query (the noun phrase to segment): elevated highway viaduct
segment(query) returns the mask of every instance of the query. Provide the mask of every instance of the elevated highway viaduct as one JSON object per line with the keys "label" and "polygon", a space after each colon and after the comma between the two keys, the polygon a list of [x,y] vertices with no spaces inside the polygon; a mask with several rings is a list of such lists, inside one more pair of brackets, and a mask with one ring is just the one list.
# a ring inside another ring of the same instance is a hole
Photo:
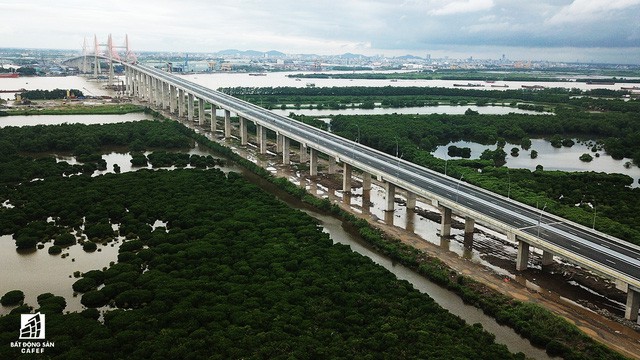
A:
{"label": "elevated highway viaduct", "polygon": [[[318,153],[329,156],[329,172],[334,172],[337,164],[343,167],[343,192],[351,192],[351,176],[354,168],[363,171],[363,188],[370,189],[372,176],[383,182],[386,193],[386,211],[393,211],[395,193],[399,187],[407,192],[407,208],[415,209],[417,197],[425,198],[442,212],[440,235],[446,237],[451,234],[451,219],[453,213],[465,219],[465,233],[471,234],[476,223],[503,233],[518,244],[516,268],[520,272],[528,267],[530,247],[541,248],[543,265],[550,264],[554,256],[558,256],[613,280],[618,288],[627,293],[626,318],[637,322],[640,303],[640,247],[554,215],[469,184],[460,179],[452,178],[355,142],[277,114],[265,109],[221,92],[196,84],[176,75],[151,67],[123,62],[125,69],[124,81],[127,94],[147,102],[152,106],[172,113],[189,121],[203,124],[210,122],[211,131],[217,131],[216,109],[224,110],[223,131],[226,138],[232,138],[231,113],[239,118],[239,138],[242,146],[248,143],[247,121],[255,122],[257,141],[260,153],[265,154],[267,150],[266,130],[275,132],[277,140],[277,151],[284,164],[290,164],[290,140],[300,143],[301,162],[309,162],[310,175],[318,175]],[[205,113],[205,102],[212,106],[211,116]]]}

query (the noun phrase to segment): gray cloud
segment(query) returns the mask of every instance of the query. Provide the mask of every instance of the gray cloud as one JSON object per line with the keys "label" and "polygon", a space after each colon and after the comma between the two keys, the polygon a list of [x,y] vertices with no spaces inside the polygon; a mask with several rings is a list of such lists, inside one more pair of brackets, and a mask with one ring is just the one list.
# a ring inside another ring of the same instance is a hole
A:
{"label": "gray cloud", "polygon": [[369,54],[397,55],[411,53],[419,55],[444,53],[473,55],[472,51],[494,58],[506,52],[513,58],[527,59],[535,48],[535,54],[548,54],[551,60],[567,58],[601,61],[640,63],[640,0],[404,0],[345,0],[341,1],[229,0],[134,1],[114,0],[99,3],[59,0],[54,3],[42,0],[0,1],[0,47],[79,48],[85,36],[92,38],[94,33],[104,40],[110,32],[118,42],[128,33],[133,47],[140,50],[162,50],[182,52],[210,52],[230,48],[330,54],[348,51]]}

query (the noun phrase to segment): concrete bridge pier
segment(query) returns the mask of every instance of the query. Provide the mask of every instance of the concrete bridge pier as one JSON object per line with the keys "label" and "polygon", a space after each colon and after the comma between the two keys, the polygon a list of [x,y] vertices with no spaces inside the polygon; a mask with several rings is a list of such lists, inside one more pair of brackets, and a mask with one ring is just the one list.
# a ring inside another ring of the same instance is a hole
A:
{"label": "concrete bridge pier", "polygon": [[147,102],[151,104],[152,98],[152,77],[148,75],[145,74],[145,97],[147,101]]}
{"label": "concrete bridge pier", "polygon": [[385,182],[386,201],[385,210],[385,211],[389,212],[393,212],[395,203],[394,204],[395,196],[395,185],[389,182]]}
{"label": "concrete bridge pier", "polygon": [[370,214],[371,193],[371,190],[363,189],[362,200],[362,213],[365,214]]}
{"label": "concrete bridge pier", "polygon": [[181,118],[184,116],[184,110],[185,94],[184,90],[180,89],[178,89],[178,117]]}
{"label": "concrete bridge pier", "polygon": [[328,174],[334,174],[336,173],[337,163],[335,158],[333,157],[329,157],[328,162]]}
{"label": "concrete bridge pier", "polygon": [[317,176],[318,174],[318,152],[315,148],[310,148],[309,159],[310,157],[310,175],[313,176]]}
{"label": "concrete bridge pier", "polygon": [[174,114],[176,109],[177,103],[176,105],[177,99],[177,94],[176,87],[172,85],[169,85],[169,110],[171,114]]}
{"label": "concrete bridge pier", "polygon": [[276,153],[279,154],[283,152],[283,148],[284,136],[278,132],[276,130]]}
{"label": "concrete bridge pier", "polygon": [[202,99],[198,99],[198,123],[199,125],[203,125],[205,122],[205,101]]}
{"label": "concrete bridge pier", "polygon": [[231,138],[231,124],[230,120],[231,114],[230,110],[226,110],[225,108],[224,131],[225,129],[225,138]]}
{"label": "concrete bridge pier", "polygon": [[370,191],[372,187],[372,176],[370,173],[364,172],[363,171],[362,178],[362,184],[363,192],[366,191]]}
{"label": "concrete bridge pier", "polygon": [[161,105],[161,109],[164,111],[168,106],[168,102],[167,89],[168,84],[162,81],[160,83],[160,89]]}
{"label": "concrete bridge pier", "polygon": [[639,314],[640,304],[640,290],[630,286],[629,285],[627,295],[627,299],[625,313],[625,319],[637,322]]}
{"label": "concrete bridge pier", "polygon": [[406,230],[412,233],[415,231],[415,211],[411,209],[407,209],[406,218],[406,222],[405,226]]}
{"label": "concrete bridge pier", "polygon": [[282,160],[284,165],[290,165],[290,139],[284,136],[283,135],[282,148],[283,146],[282,153]]}
{"label": "concrete bridge pier", "polygon": [[156,79],[153,77],[149,77],[148,80],[148,88],[149,92],[148,93],[148,97],[149,105],[154,106],[155,108],[157,100],[155,95],[156,93],[155,83]]}
{"label": "concrete bridge pier", "polygon": [[301,142],[300,145],[299,158],[299,162],[300,164],[308,162],[307,161],[307,145]]}
{"label": "concrete bridge pier", "polygon": [[464,240],[464,247],[468,249],[472,249],[473,247],[473,234],[475,225],[475,221],[473,218],[469,217],[465,217]]}
{"label": "concrete bridge pier", "polygon": [[190,93],[187,94],[188,108],[188,112],[187,121],[189,122],[193,122],[194,120],[194,111],[195,113],[194,104],[194,95]]}
{"label": "concrete bridge pier", "polygon": [[256,128],[257,144],[258,145],[260,154],[266,154],[267,145],[266,132],[267,129],[263,126],[258,124],[256,124]]}
{"label": "concrete bridge pier", "polygon": [[417,195],[407,190],[406,209],[408,210],[415,211],[417,199]]}
{"label": "concrete bridge pier", "polygon": [[217,130],[217,115],[216,113],[217,109],[216,105],[212,103],[211,105],[210,124],[210,131],[214,136]]}
{"label": "concrete bridge pier", "polygon": [[137,72],[135,81],[136,83],[137,93],[136,97],[140,100],[144,100],[144,86],[145,86],[144,82],[145,78],[144,79],[144,74]]}
{"label": "concrete bridge pier", "polygon": [[138,98],[142,101],[146,101],[146,76],[144,73],[140,73],[138,82],[139,84],[139,94]]}
{"label": "concrete bridge pier", "polygon": [[241,116],[239,118],[239,127],[241,142],[241,146],[246,146],[248,142],[247,120],[247,119]]}
{"label": "concrete bridge pier", "polygon": [[162,104],[162,94],[161,89],[162,83],[160,79],[155,78],[153,79],[154,99],[154,103],[156,107],[157,108],[161,108]]}
{"label": "concrete bridge pier", "polygon": [[547,250],[543,250],[542,259],[542,264],[543,266],[547,266],[552,264],[554,263],[553,258],[553,253]]}
{"label": "concrete bridge pier", "polygon": [[452,213],[452,209],[448,208],[444,206],[440,205],[439,209],[441,213],[441,229],[440,234],[441,238],[447,238],[451,236]]}
{"label": "concrete bridge pier", "polygon": [[346,163],[343,163],[343,193],[350,193],[351,191],[351,184],[352,170],[352,166]]}
{"label": "concrete bridge pier", "polygon": [[528,269],[528,264],[530,249],[530,245],[526,242],[516,239],[515,233],[508,233],[507,236],[509,240],[513,241],[517,241],[518,245],[518,248],[516,262],[516,271],[522,271]]}

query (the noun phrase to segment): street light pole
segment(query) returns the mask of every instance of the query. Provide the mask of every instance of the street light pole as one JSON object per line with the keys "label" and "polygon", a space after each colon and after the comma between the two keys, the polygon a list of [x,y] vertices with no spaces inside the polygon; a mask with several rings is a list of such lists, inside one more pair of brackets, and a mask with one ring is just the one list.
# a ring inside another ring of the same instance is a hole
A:
{"label": "street light pole", "polygon": [[546,201],[543,207],[540,211],[539,221],[538,222],[538,234],[537,232],[538,237],[540,236],[540,232],[541,220],[543,214],[542,214],[544,210],[546,207],[547,204]]}
{"label": "street light pole", "polygon": [[595,198],[594,201],[594,205],[593,203],[594,213],[592,225],[592,229],[595,229],[596,215],[596,207]]}

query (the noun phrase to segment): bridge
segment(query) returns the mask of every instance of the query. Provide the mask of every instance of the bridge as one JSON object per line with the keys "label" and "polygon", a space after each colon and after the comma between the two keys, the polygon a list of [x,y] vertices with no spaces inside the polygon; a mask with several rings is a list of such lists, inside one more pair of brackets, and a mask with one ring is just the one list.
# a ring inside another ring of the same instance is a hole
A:
{"label": "bridge", "polygon": [[[465,219],[465,239],[471,238],[476,223],[500,232],[518,244],[516,268],[519,272],[528,268],[530,247],[542,249],[542,265],[550,265],[555,255],[613,280],[617,288],[627,293],[625,318],[637,322],[640,305],[640,247],[554,215],[472,185],[425,168],[350,140],[299,122],[226,94],[197,84],[180,77],[155,68],[120,60],[125,68],[124,82],[127,94],[146,102],[160,110],[166,111],[201,125],[208,123],[213,134],[217,131],[217,108],[224,112],[224,138],[232,138],[231,113],[239,118],[239,137],[241,145],[248,145],[247,121],[255,123],[258,148],[261,154],[267,154],[267,130],[276,133],[276,151],[284,164],[290,164],[291,140],[300,143],[300,161],[309,163],[310,176],[318,175],[318,154],[325,154],[329,159],[328,173],[335,173],[338,163],[342,166],[343,181],[342,189],[345,194],[350,193],[353,169],[358,169],[363,172],[362,183],[364,192],[370,191],[372,176],[383,183],[386,193],[386,211],[393,212],[396,190],[403,189],[407,195],[406,209],[415,209],[417,197],[425,199],[441,211],[440,236],[450,237],[453,213]],[[210,104],[211,112],[207,117],[205,104]],[[110,61],[114,61],[114,56],[100,56]]]}

